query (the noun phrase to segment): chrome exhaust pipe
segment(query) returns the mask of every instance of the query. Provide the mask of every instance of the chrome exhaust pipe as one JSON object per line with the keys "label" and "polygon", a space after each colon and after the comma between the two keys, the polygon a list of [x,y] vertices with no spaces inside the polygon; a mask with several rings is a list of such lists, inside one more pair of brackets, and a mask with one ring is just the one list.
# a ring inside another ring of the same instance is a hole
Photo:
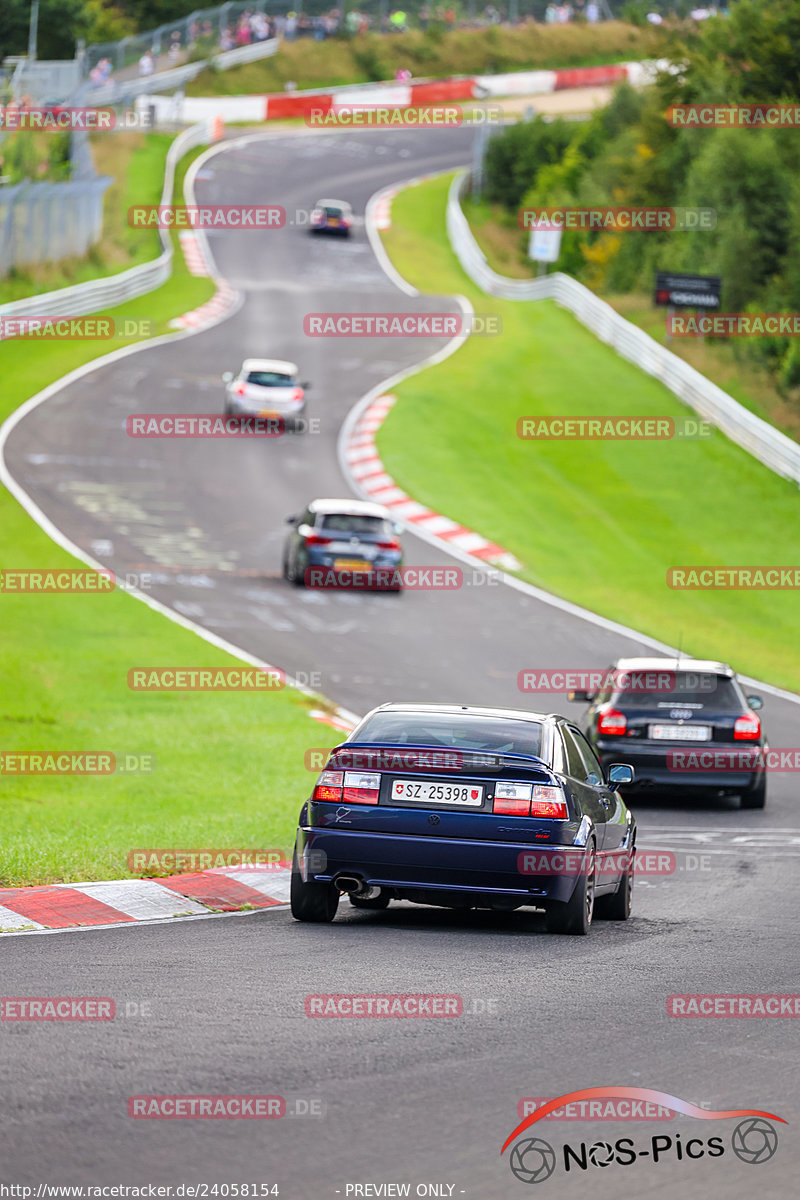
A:
{"label": "chrome exhaust pipe", "polygon": [[362,880],[354,876],[342,873],[334,879],[334,886],[341,892],[353,895],[357,895],[367,890]]}

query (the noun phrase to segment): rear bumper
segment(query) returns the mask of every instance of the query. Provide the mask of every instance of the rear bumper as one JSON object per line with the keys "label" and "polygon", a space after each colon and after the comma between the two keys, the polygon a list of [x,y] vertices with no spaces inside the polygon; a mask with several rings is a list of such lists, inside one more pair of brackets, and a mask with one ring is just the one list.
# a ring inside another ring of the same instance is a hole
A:
{"label": "rear bumper", "polygon": [[722,743],[704,743],[656,746],[633,746],[623,738],[616,742],[602,741],[597,744],[598,756],[604,769],[615,763],[627,762],[634,767],[635,776],[634,783],[625,789],[627,795],[649,789],[682,793],[716,791],[737,793],[756,785],[763,776],[763,771],[750,768],[748,764],[759,753],[759,748]]}
{"label": "rear bumper", "polygon": [[581,875],[584,851],[582,847],[421,837],[301,826],[298,831],[298,859],[306,878],[330,883],[340,874],[356,875],[368,885],[411,891],[477,895],[486,898],[506,898],[533,905],[551,900],[568,901]]}

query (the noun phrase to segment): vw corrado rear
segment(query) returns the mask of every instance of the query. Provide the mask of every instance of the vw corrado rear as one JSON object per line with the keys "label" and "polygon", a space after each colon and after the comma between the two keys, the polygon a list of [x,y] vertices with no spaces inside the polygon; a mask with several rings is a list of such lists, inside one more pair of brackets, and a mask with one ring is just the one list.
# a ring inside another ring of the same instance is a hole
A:
{"label": "vw corrado rear", "polygon": [[561,716],[467,706],[390,704],[371,711],[343,744],[334,749],[300,815],[291,880],[291,913],[300,921],[326,922],[334,919],[342,892],[359,908],[385,908],[392,899],[447,907],[510,910],[525,906],[545,909],[549,932],[587,934],[594,915],[623,921],[630,914],[636,823],[616,788],[634,778],[631,767],[618,763],[606,776],[581,731]]}

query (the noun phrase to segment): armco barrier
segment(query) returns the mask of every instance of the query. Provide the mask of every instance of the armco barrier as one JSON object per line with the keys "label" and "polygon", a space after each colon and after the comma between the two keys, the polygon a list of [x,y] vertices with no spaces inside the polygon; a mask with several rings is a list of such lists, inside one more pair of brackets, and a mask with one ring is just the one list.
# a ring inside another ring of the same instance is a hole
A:
{"label": "armco barrier", "polygon": [[[0,305],[0,317],[43,315],[54,316],[78,316],[116,306],[156,289],[169,279],[172,268],[173,248],[169,232],[161,229],[162,252],[156,259],[118,274]],[[210,141],[211,136],[208,123],[203,123],[184,130],[171,144],[167,156],[161,205],[171,203],[176,165],[187,152]]]}
{"label": "armco barrier", "polygon": [[776,473],[800,484],[800,445],[744,408],[730,396],[692,367],[621,316],[609,305],[572,277],[559,271],[530,281],[511,280],[491,270],[473,236],[461,207],[460,198],[468,177],[465,171],[455,177],[449,193],[446,218],[448,235],[453,249],[463,268],[470,278],[487,293],[509,300],[551,299],[567,309],[602,341],[611,346],[623,357],[660,381],[683,402]]}

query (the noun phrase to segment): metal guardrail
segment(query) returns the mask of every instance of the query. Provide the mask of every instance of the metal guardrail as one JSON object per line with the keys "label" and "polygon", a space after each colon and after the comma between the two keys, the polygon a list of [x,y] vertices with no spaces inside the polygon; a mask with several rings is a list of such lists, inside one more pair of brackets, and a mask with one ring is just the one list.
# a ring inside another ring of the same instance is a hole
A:
{"label": "metal guardrail", "polygon": [[[35,316],[79,316],[119,305],[151,291],[162,285],[170,277],[174,250],[169,231],[162,229],[160,233],[163,249],[156,259],[113,275],[0,305],[0,317]],[[211,141],[210,126],[207,121],[184,130],[172,143],[167,154],[164,182],[160,204],[165,205],[171,204],[176,165],[187,152]]]}
{"label": "metal guardrail", "polygon": [[213,55],[208,59],[189,63],[150,75],[112,81],[85,91],[86,102],[96,106],[125,102],[139,95],[157,93],[180,88],[193,79],[208,66],[221,70],[226,70],[236,66],[273,56],[279,48],[280,40],[273,38]]}
{"label": "metal guardrail", "polygon": [[572,277],[558,271],[534,280],[513,280],[498,274],[491,269],[474,238],[460,203],[469,173],[461,172],[453,180],[448,197],[446,223],[450,243],[462,267],[472,280],[488,294],[510,300],[551,299],[568,310],[587,328],[624,358],[664,384],[675,396],[777,474],[800,484],[800,445],[768,423],[750,412],[699,372],[620,315],[608,304]]}

